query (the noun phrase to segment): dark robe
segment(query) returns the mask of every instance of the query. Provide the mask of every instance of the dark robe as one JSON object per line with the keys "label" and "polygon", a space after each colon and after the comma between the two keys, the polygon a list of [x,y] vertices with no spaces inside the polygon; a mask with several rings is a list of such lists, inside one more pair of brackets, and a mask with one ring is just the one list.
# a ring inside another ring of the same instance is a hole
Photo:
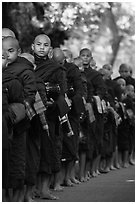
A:
{"label": "dark robe", "polygon": [[[106,135],[106,140],[105,137],[105,132],[104,135],[104,142],[103,144],[104,148],[103,148],[106,153],[107,151],[107,154],[111,155],[111,153],[115,151],[117,144],[117,130],[116,123],[114,117],[114,115],[111,115],[110,111],[109,113],[106,114],[105,118],[104,133],[106,129],[107,134]],[[115,99],[120,100],[121,96],[121,89],[120,91],[119,87],[116,82],[110,79],[106,79],[108,80],[105,80],[106,88],[107,92],[106,90],[105,100],[110,103],[111,107],[113,107],[115,111],[116,110],[115,105]],[[105,147],[107,147],[108,145],[108,148]],[[108,114],[108,116],[106,115]],[[105,145],[106,142],[106,146]]]}
{"label": "dark robe", "polygon": [[72,104],[71,109],[68,114],[68,117],[74,134],[70,137],[66,137],[68,136],[64,134],[63,141],[63,147],[62,158],[65,159],[70,160],[74,160],[78,159],[78,152],[79,126],[79,119],[82,112],[84,112],[84,105],[82,100],[83,92],[83,87],[82,83],[81,74],[78,67],[75,64],[66,62],[64,65],[66,67],[67,85],[68,88],[67,93],[68,97],[72,100]]}
{"label": "dark robe", "polygon": [[[112,112],[108,110],[106,110],[106,112],[104,114],[104,124],[103,139],[103,143],[102,147],[101,156],[106,159],[106,158],[111,157],[116,145],[114,141],[115,141],[116,135],[115,128],[116,128],[114,116]],[[111,80],[105,80],[106,90],[106,92],[104,98],[106,105],[108,102],[111,106],[111,107],[115,108],[115,94],[114,90],[113,81]]]}
{"label": "dark robe", "polygon": [[[127,96],[123,101],[124,108],[125,112],[121,107],[118,109],[118,112],[122,119],[122,121],[118,126],[118,147],[119,151],[123,151],[126,150],[130,151],[131,140],[132,134],[134,135],[134,121],[132,124],[132,121],[128,116],[126,112],[126,110],[131,109],[133,112],[134,114],[134,104],[130,97]],[[132,130],[131,128],[132,126]]]}
{"label": "dark robe", "polygon": [[87,102],[92,103],[95,117],[97,119],[91,124],[90,125],[89,130],[91,133],[90,137],[91,137],[92,142],[94,145],[93,144],[94,151],[94,155],[96,155],[100,154],[101,149],[102,145],[103,133],[104,129],[103,118],[103,114],[99,113],[98,112],[97,107],[94,101],[93,100],[93,96],[99,96],[101,100],[102,100],[105,94],[106,89],[105,88],[105,84],[101,75],[98,71],[94,70],[90,67],[87,68],[86,67],[84,71],[87,79]]}
{"label": "dark robe", "polygon": [[17,76],[20,80],[23,86],[24,94],[25,99],[32,105],[33,104],[35,100],[36,86],[35,76],[33,70],[33,66],[31,62],[30,62],[26,59],[22,57],[18,57],[16,61],[11,64],[9,64],[5,71],[9,73],[11,73],[15,76]]}
{"label": "dark robe", "polygon": [[[30,168],[32,168],[34,169],[33,161],[35,161],[34,156],[35,158],[35,154],[33,154],[35,147],[35,139],[34,137],[31,141],[32,138],[29,131],[31,127],[31,123],[28,117],[25,118],[25,119],[18,123],[14,129],[14,136],[16,140],[13,144],[14,150],[12,151],[12,155],[13,155],[11,159],[12,164],[11,179],[11,184],[14,188],[15,187],[19,185],[14,178],[14,172],[16,172],[15,163],[16,162],[20,163],[17,156],[16,157],[16,152],[19,151],[19,148],[21,144],[19,140],[19,138],[23,138],[22,145],[23,150],[19,153],[22,154],[22,172],[20,172],[19,179],[23,176],[25,180],[25,173],[26,175],[25,168],[26,170],[31,172]],[[5,71],[5,72],[12,73],[13,75],[18,77],[23,87],[24,95],[24,99],[29,103],[30,107],[33,107],[33,103],[35,102],[36,86],[35,76],[33,70],[33,66],[31,62],[30,62],[26,59],[22,57],[18,57],[15,62],[14,61],[11,65],[10,63]],[[26,134],[27,136],[27,141],[26,138]],[[19,144],[18,146],[16,145]]]}
{"label": "dark robe", "polygon": [[[15,117],[15,115],[9,108],[8,110],[9,104],[16,103],[23,103],[23,88],[20,82],[17,77],[16,77],[9,73],[3,72],[2,75],[2,105],[3,117],[5,114],[6,120],[7,118],[9,132],[10,132],[10,128],[13,129],[13,125]],[[5,135],[5,137],[3,137],[3,148],[8,147],[8,139]],[[4,129],[3,130],[4,132]]]}
{"label": "dark robe", "polygon": [[[67,92],[68,98],[69,96],[72,101],[72,111],[74,111],[76,115],[80,115],[84,108],[83,105],[82,97],[84,93],[83,86],[82,82],[81,73],[79,69],[76,65],[72,63],[67,63],[67,61],[64,65],[66,68],[67,83],[67,87],[68,91]],[[70,92],[70,88],[73,88],[74,89],[72,95]]]}
{"label": "dark robe", "polygon": [[[82,118],[80,120],[80,129],[79,146],[79,154],[81,154],[81,152],[87,153],[86,154],[86,159],[92,159],[93,155],[93,149],[94,151],[93,144],[91,137],[91,134],[93,138],[93,134],[96,134],[93,132],[93,128],[90,128],[91,126],[89,119],[89,114],[87,110],[85,108]],[[83,93],[83,97],[84,97],[86,101],[87,99],[87,81],[85,72],[82,69],[81,72],[81,76],[83,87],[84,92]],[[91,125],[94,126],[94,123]]]}
{"label": "dark robe", "polygon": [[65,71],[64,67],[61,66],[56,63],[52,60],[48,59],[47,60],[43,60],[41,64],[41,60],[40,59],[40,63],[38,58],[34,58],[36,59],[36,62],[35,62],[37,66],[35,70],[35,72],[36,76],[41,78],[44,82],[44,83],[49,82],[53,83],[54,84],[59,84],[61,90],[61,94],[64,94],[66,91],[66,78]]}
{"label": "dark robe", "polygon": [[[26,144],[27,145],[26,152],[26,179],[25,177],[26,184],[31,185],[35,185],[36,183],[37,173],[39,172],[39,168],[41,156],[41,152],[46,151],[47,151],[47,148],[45,148],[46,144],[50,142],[48,136],[47,138],[47,133],[46,131],[42,129],[42,124],[40,120],[39,114],[36,114],[32,119],[30,125],[31,125],[28,132],[28,136],[26,140],[27,141]],[[41,98],[44,105],[46,106],[47,98],[46,94],[45,85],[42,79],[38,77],[36,77],[36,84],[37,90]],[[48,156],[48,151],[46,155]]]}
{"label": "dark robe", "polygon": [[66,72],[64,68],[56,63],[52,60],[48,59],[46,60],[39,58],[35,55],[35,62],[37,66],[35,70],[36,77],[37,77],[41,78],[44,82],[44,83],[48,82],[54,85],[58,84],[60,87],[60,92],[59,96],[55,102],[54,103],[52,107],[48,107],[46,112],[46,116],[49,127],[49,131],[50,135],[48,136],[45,130],[40,130],[41,138],[41,152],[40,165],[39,172],[42,173],[46,173],[51,174],[60,170],[61,164],[62,141],[62,136],[60,133],[60,126],[59,117],[60,115],[68,112],[68,108],[66,109],[65,110],[63,104],[61,108],[61,106],[64,102],[63,98],[66,91]]}
{"label": "dark robe", "polygon": [[[11,74],[7,73],[3,70],[2,77],[2,187],[4,188],[8,188],[10,184],[11,181],[9,177],[9,174],[11,174],[11,170],[13,169],[12,160],[14,160],[14,157],[12,153],[14,148],[13,144],[16,140],[16,139],[13,135],[13,130],[15,126],[14,123],[16,116],[9,106],[13,103],[23,103],[24,98],[23,95],[23,88],[21,84],[17,78]],[[21,162],[22,163],[24,163],[24,156],[22,159],[22,155],[20,153],[23,149],[23,137],[19,138],[19,139],[21,143],[15,144],[20,147],[20,151],[16,151],[17,156],[18,158],[18,162],[16,159],[15,167],[17,171],[14,172],[15,176],[14,178],[17,182],[20,171],[23,171]],[[21,180],[25,179],[23,178],[25,177],[20,177]]]}

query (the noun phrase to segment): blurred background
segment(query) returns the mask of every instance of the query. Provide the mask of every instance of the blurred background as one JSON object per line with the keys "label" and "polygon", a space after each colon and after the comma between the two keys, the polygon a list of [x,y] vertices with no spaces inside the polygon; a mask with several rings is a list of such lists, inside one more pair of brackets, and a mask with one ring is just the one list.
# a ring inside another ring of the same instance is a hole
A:
{"label": "blurred background", "polygon": [[74,57],[78,56],[80,49],[87,47],[93,52],[93,56],[99,69],[104,64],[109,63],[113,65],[113,77],[118,76],[118,68],[121,63],[129,63],[133,70],[133,76],[135,76],[135,5],[131,2],[2,2],[2,26],[7,27],[13,30],[19,40],[23,52],[30,52],[31,45],[35,36],[42,32],[48,35],[51,39],[53,48],[56,47],[67,48],[72,52]]}

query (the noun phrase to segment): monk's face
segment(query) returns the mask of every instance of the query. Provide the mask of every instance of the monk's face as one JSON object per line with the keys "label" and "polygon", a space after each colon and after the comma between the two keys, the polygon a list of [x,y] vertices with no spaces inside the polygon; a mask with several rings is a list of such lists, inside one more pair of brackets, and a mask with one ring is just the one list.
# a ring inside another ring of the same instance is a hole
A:
{"label": "monk's face", "polygon": [[126,89],[126,93],[132,98],[136,97],[135,96],[135,90],[133,85],[127,85]]}
{"label": "monk's face", "polygon": [[117,80],[118,85],[119,84],[122,91],[125,91],[126,85],[126,81],[125,80],[120,78],[120,79]]}
{"label": "monk's face", "polygon": [[2,42],[2,46],[3,50],[7,53],[8,64],[10,64],[14,62],[17,58],[19,54],[19,48],[18,44],[16,40],[7,38],[7,39],[5,38]]}
{"label": "monk's face", "polygon": [[105,69],[106,72],[108,76],[109,79],[113,73],[112,66],[110,65],[111,66],[106,66],[102,68]]}
{"label": "monk's face", "polygon": [[32,46],[32,49],[34,52],[36,54],[40,57],[44,57],[48,56],[48,54],[51,48],[51,43],[49,38],[47,37],[49,36],[44,35],[40,35],[36,37],[34,42]]}
{"label": "monk's face", "polygon": [[119,70],[120,76],[123,76],[121,77],[126,78],[130,75],[130,71],[128,66],[124,66]]}
{"label": "monk's face", "polygon": [[89,65],[92,59],[92,56],[90,51],[87,50],[83,51],[80,55],[81,60],[82,58],[82,64],[85,65]]}

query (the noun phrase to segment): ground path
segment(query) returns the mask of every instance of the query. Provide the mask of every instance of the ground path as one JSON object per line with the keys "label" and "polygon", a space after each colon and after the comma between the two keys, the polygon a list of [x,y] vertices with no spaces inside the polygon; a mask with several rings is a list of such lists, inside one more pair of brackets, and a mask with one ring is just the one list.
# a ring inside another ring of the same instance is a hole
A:
{"label": "ground path", "polygon": [[[114,170],[106,174],[102,174],[95,178],[91,178],[89,181],[79,184],[81,185],[76,185],[73,187],[65,187],[63,192],[54,192],[54,196],[55,195],[59,196],[59,200],[53,202],[135,202],[135,166],[130,166],[127,168],[123,168],[119,170]],[[43,200],[37,199],[34,201],[39,202],[52,202],[54,201]]]}

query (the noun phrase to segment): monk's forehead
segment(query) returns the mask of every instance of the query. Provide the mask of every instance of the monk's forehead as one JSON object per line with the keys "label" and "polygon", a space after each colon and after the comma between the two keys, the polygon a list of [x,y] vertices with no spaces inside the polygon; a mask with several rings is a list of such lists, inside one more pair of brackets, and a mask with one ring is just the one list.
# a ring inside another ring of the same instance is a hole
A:
{"label": "monk's forehead", "polygon": [[121,70],[124,71],[129,71],[130,70],[128,65],[123,65],[125,66],[120,67],[120,72]]}
{"label": "monk's forehead", "polygon": [[35,38],[34,42],[40,42],[43,41],[41,42],[45,41],[43,42],[47,43],[51,44],[51,42],[50,38],[46,35],[39,35]]}
{"label": "monk's forehead", "polygon": [[82,53],[80,54],[84,54],[92,56],[92,54],[90,50],[84,50],[80,52]]}
{"label": "monk's forehead", "polygon": [[3,48],[7,48],[7,49],[11,48],[15,48],[18,49],[19,48],[19,44],[17,40],[13,38],[5,38],[2,40],[2,44]]}

